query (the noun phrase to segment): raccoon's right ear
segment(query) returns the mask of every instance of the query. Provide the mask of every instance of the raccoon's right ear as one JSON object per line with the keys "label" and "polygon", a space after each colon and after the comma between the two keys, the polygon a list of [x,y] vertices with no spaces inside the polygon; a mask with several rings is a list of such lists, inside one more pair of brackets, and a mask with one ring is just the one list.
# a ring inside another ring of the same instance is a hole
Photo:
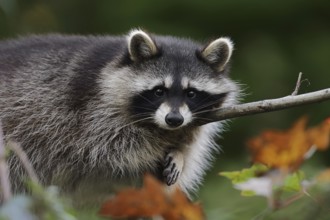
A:
{"label": "raccoon's right ear", "polygon": [[232,41],[228,38],[224,37],[222,37],[215,40],[210,43],[201,51],[200,50],[199,56],[214,69],[218,72],[222,72],[226,67],[231,57],[233,49],[233,45]]}
{"label": "raccoon's right ear", "polygon": [[129,34],[127,38],[128,40],[128,48],[129,56],[132,61],[138,61],[150,58],[158,54],[158,49],[155,43],[152,39],[148,34],[141,30],[132,30]]}

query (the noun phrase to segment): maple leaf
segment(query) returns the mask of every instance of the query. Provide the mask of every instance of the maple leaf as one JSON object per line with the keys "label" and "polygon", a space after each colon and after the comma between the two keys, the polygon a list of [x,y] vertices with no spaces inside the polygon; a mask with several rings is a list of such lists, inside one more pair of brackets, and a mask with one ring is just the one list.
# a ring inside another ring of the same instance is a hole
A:
{"label": "maple leaf", "polygon": [[177,189],[172,192],[167,191],[162,184],[150,175],[145,175],[144,180],[144,187],[140,189],[126,189],[120,192],[114,197],[103,204],[100,211],[100,215],[105,217],[126,218],[152,217],[157,216],[162,216],[166,220],[200,220],[204,219],[201,205],[192,203],[188,200],[183,192]]}
{"label": "maple leaf", "polygon": [[163,193],[159,193],[161,190],[161,185],[155,180],[150,176],[146,176],[144,180],[145,187],[139,190],[131,188],[122,191],[115,197],[105,202],[101,208],[100,213],[103,216],[110,216],[118,218],[131,217],[151,217],[163,212],[165,208],[164,205],[166,201],[166,197]]}
{"label": "maple leaf", "polygon": [[202,208],[200,204],[194,204],[189,201],[183,192],[178,189],[176,189],[176,190],[172,195],[170,199],[169,201],[168,199],[167,209],[162,215],[165,220],[200,220],[204,219],[204,216]]}
{"label": "maple leaf", "polygon": [[319,125],[308,129],[306,127],[307,121],[307,117],[302,117],[295,122],[291,128],[286,131],[277,131],[273,130],[265,131],[258,136],[249,140],[247,145],[252,154],[252,161],[255,163],[261,163],[273,168],[278,168],[290,170],[296,170],[306,158],[306,156],[311,152],[312,146],[319,150],[324,150],[328,148],[330,135],[330,119],[328,119]]}

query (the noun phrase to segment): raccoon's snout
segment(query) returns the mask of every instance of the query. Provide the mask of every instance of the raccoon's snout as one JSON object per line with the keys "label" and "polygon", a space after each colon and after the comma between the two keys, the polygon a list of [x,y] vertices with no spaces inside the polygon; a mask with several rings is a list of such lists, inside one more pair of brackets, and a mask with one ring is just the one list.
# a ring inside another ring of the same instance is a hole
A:
{"label": "raccoon's snout", "polygon": [[157,110],[154,115],[154,120],[156,124],[160,127],[164,129],[174,130],[182,127],[185,126],[192,121],[192,114],[189,108],[186,104],[181,105],[180,107],[176,106],[172,106],[167,103],[169,102],[165,102],[161,104]]}
{"label": "raccoon's snout", "polygon": [[167,114],[165,118],[165,122],[171,127],[174,128],[178,127],[183,124],[184,120],[184,117],[178,112],[171,112]]}

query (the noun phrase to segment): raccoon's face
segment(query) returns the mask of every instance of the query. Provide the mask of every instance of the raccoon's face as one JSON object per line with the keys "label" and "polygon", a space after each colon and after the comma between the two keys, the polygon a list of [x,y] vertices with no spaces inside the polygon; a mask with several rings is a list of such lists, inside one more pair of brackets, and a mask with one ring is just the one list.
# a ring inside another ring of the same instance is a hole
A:
{"label": "raccoon's face", "polygon": [[[132,105],[132,111],[134,116],[141,119],[148,117],[161,128],[170,129],[176,129],[187,125],[197,121],[207,121],[211,110],[222,105],[228,93],[226,91],[216,94],[211,93],[189,84],[187,79],[183,78],[181,82],[179,80],[172,83],[167,84],[166,82],[155,86],[149,90],[145,90],[133,98]],[[170,81],[170,79],[165,79],[165,81]]]}
{"label": "raccoon's face", "polygon": [[155,36],[154,38],[142,31],[138,30],[131,32],[128,38],[128,55],[131,62],[128,64],[130,71],[137,75],[131,79],[131,84],[138,88],[130,100],[130,112],[135,121],[138,121],[155,124],[162,128],[171,130],[181,128],[188,125],[192,125],[196,124],[200,121],[206,122],[213,109],[225,105],[229,105],[234,103],[238,92],[238,88],[236,84],[228,78],[227,67],[233,48],[231,41],[226,38],[220,38],[208,44],[204,48],[192,41],[170,37],[165,37]]}

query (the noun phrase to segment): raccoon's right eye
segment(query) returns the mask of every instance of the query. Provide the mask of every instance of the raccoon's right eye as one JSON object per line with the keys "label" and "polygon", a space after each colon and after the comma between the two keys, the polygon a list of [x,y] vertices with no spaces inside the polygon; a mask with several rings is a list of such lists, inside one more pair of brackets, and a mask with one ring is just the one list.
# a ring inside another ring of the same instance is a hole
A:
{"label": "raccoon's right eye", "polygon": [[155,88],[154,91],[154,95],[158,97],[163,97],[165,94],[165,89],[161,88]]}

